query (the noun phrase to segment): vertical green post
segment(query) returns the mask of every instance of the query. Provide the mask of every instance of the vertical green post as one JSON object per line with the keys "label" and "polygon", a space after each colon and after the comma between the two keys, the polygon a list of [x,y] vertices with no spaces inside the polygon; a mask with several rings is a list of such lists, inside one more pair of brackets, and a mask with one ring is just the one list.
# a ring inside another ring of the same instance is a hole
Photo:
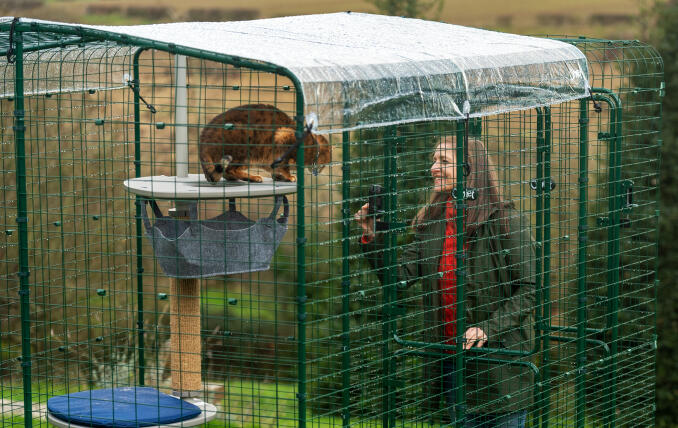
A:
{"label": "vertical green post", "polygon": [[20,287],[19,291],[20,301],[22,340],[22,355],[21,364],[23,373],[24,423],[27,428],[32,427],[32,376],[31,367],[32,363],[30,330],[31,326],[30,295],[28,247],[28,228],[26,178],[25,127],[23,57],[23,33],[17,30],[13,35],[15,46],[15,78],[14,95],[15,99],[14,122],[14,127],[16,171],[17,212],[16,221],[18,225],[19,239],[19,277]]}
{"label": "vertical green post", "polygon": [[350,196],[350,132],[342,132],[342,139],[342,248],[342,416],[342,426],[347,428],[350,424],[350,318],[349,314],[350,310],[350,281],[349,277],[350,273],[349,259],[350,253],[350,228],[351,216],[349,200]]}
{"label": "vertical green post", "polygon": [[608,149],[609,153],[608,194],[608,247],[607,266],[608,302],[606,322],[606,329],[610,336],[610,350],[608,392],[609,399],[608,412],[608,427],[613,428],[616,424],[616,399],[617,387],[616,372],[617,366],[616,361],[618,349],[618,315],[620,255],[620,229],[621,193],[621,156],[622,134],[622,116],[621,101],[618,96],[609,89],[601,88],[592,88],[591,92],[596,94],[594,100],[602,101],[608,104],[610,108],[610,135]]}
{"label": "vertical green post", "polygon": [[[542,262],[543,250],[543,203],[542,186],[537,184],[536,193],[536,265],[536,271],[537,275],[536,280],[537,314],[539,329],[541,333],[540,338],[543,344],[542,351],[542,362],[545,367],[548,363],[549,359],[548,338],[548,326],[544,325],[545,312],[544,312],[543,269]],[[537,108],[537,149],[536,182],[541,184],[543,180],[544,128],[544,116],[542,108]],[[548,370],[540,370],[540,376],[542,387],[539,394],[540,412],[542,427],[547,428],[548,426],[550,399],[550,395],[548,387],[549,379],[549,374]]]}
{"label": "vertical green post", "polygon": [[[388,304],[390,309],[389,328],[389,344],[396,332],[398,311],[397,304],[397,250],[398,244],[397,239],[397,235],[393,230],[395,224],[398,220],[396,215],[397,203],[397,144],[400,139],[397,134],[397,127],[393,125],[388,142],[388,156],[390,159],[389,168],[386,175],[387,181],[386,191],[388,196],[387,201],[386,221],[390,228],[387,233],[388,251],[390,252],[389,279],[389,299]],[[397,406],[396,399],[396,361],[389,349],[389,426],[396,426],[395,414],[395,410]]]}
{"label": "vertical green post", "polygon": [[588,99],[580,100],[579,129],[579,204],[578,227],[578,277],[577,300],[577,345],[576,366],[577,370],[576,383],[576,428],[583,428],[585,424],[585,414],[586,394],[585,387],[586,379],[585,375],[586,355],[587,307],[586,255],[587,241],[587,204],[588,168]]}
{"label": "vertical green post", "polygon": [[[305,216],[304,153],[305,146],[302,141],[297,150],[297,238],[296,242],[297,250],[297,308],[298,344],[297,348],[298,354],[298,389],[297,393],[299,428],[306,428],[306,409],[307,405],[306,388],[306,322],[307,315],[305,306],[307,299],[305,288],[306,273],[305,256],[306,239],[305,234]],[[304,130],[304,100],[301,86],[295,80],[296,96],[296,136],[297,140],[302,139]]]}
{"label": "vertical green post", "polygon": [[[382,325],[382,370],[383,374],[382,387],[382,427],[390,427],[394,423],[393,404],[393,382],[391,370],[391,360],[390,343],[392,336],[392,322],[393,316],[392,311],[393,295],[395,283],[394,260],[395,251],[394,234],[389,228],[384,239],[383,264],[385,271],[383,288]],[[384,195],[382,195],[384,206],[384,219],[387,224],[392,225],[394,205],[392,187],[394,163],[392,152],[396,136],[396,126],[387,127],[384,137],[383,156],[383,165],[384,177],[383,181]]]}
{"label": "vertical green post", "polygon": [[[549,380],[550,376],[550,334],[551,324],[550,267],[551,243],[551,193],[553,181],[551,175],[551,158],[552,142],[551,107],[544,107],[543,110],[544,119],[542,157],[543,155],[543,179],[536,185],[541,190],[543,202],[543,215],[542,219],[543,239],[542,249],[543,259],[543,266],[542,287],[544,332],[543,341],[545,361],[544,362],[543,375],[544,379]],[[547,399],[547,420],[549,402]]]}
{"label": "vertical green post", "polygon": [[465,201],[464,197],[465,179],[464,163],[468,160],[464,157],[465,149],[465,141],[468,131],[463,121],[458,121],[456,133],[456,170],[457,185],[456,210],[457,246],[456,250],[457,266],[455,273],[457,280],[457,331],[455,360],[456,380],[455,408],[456,412],[456,427],[461,428],[465,425],[465,381],[464,377],[465,367],[465,356],[463,346],[463,341],[465,329],[465,279],[464,246],[464,221]]}
{"label": "vertical green post", "polygon": [[613,174],[614,193],[610,195],[613,220],[611,225],[613,240],[612,252],[610,256],[612,276],[612,280],[608,288],[608,300],[609,304],[608,311],[607,328],[611,332],[610,347],[610,424],[610,428],[614,428],[616,424],[616,405],[617,383],[616,377],[618,345],[618,326],[619,294],[621,261],[620,246],[620,224],[622,195],[621,184],[622,124],[622,111],[620,98],[610,91],[609,95],[614,106],[611,116],[614,133],[611,140],[611,147],[615,151]]}
{"label": "vertical green post", "polygon": [[[136,210],[135,214],[136,224],[136,245],[137,249],[136,254],[137,286],[137,344],[139,355],[138,384],[143,386],[145,377],[144,308],[143,259],[143,241],[142,214],[141,210],[145,209],[144,205],[144,199],[137,194],[135,202]],[[141,174],[140,120],[140,106],[139,91],[133,91],[134,97],[134,154],[135,178],[139,178]],[[135,85],[139,85],[140,72],[139,71],[139,57],[144,49],[140,49],[135,52],[133,59],[133,77]]]}

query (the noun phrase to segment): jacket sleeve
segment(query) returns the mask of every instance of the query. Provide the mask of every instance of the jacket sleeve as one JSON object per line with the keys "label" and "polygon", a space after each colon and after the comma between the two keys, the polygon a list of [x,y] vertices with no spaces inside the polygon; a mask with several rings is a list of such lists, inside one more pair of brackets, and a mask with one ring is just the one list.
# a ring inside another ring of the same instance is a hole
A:
{"label": "jacket sleeve", "polygon": [[491,315],[486,325],[488,329],[486,333],[490,340],[499,340],[504,333],[522,326],[529,328],[532,326],[524,326],[525,322],[531,320],[535,310],[535,245],[529,231],[529,220],[522,216],[515,216],[510,218],[509,223],[510,232],[508,237],[501,238],[502,244],[509,276],[511,295],[504,298],[498,307]]}
{"label": "jacket sleeve", "polygon": [[[420,241],[416,233],[414,240],[410,243],[404,246],[395,263],[397,267],[397,285],[399,289],[407,288],[420,279],[421,275],[420,256]],[[385,267],[383,262],[384,252],[383,234],[377,233],[374,239],[368,243],[361,242],[361,248],[368,262],[377,275],[381,283],[385,284]]]}

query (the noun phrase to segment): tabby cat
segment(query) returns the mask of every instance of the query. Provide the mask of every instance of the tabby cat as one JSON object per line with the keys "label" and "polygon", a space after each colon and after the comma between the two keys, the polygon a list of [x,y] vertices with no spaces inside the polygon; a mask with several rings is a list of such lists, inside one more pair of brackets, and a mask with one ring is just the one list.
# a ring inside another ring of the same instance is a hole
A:
{"label": "tabby cat", "polygon": [[[269,172],[274,180],[292,182],[297,178],[290,174],[289,161],[296,163],[297,150],[292,150],[282,162],[274,168],[270,166],[276,158],[280,158],[296,141],[295,132],[296,123],[286,114],[272,105],[260,104],[251,104],[233,108],[214,117],[201,132],[199,143],[199,153],[204,175],[209,182],[216,183],[223,177],[229,180],[241,180],[253,182],[263,182],[262,176],[251,175],[248,170],[248,166],[258,166]],[[304,133],[304,156],[305,164],[316,173],[331,161],[331,147],[324,136],[309,132]],[[222,160],[226,161],[228,165],[224,167]]]}

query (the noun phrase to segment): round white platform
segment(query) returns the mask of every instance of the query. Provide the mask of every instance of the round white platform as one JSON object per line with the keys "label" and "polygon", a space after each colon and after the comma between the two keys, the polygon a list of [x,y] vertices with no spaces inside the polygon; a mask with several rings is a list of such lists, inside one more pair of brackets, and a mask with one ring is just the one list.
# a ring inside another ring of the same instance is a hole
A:
{"label": "round white platform", "polygon": [[217,183],[211,183],[206,180],[203,174],[189,174],[188,178],[179,178],[175,176],[153,176],[130,179],[124,181],[124,186],[132,193],[155,199],[187,200],[261,197],[293,193],[297,192],[297,184],[293,182],[286,182],[274,181],[270,178],[264,177],[264,183],[254,183],[242,181],[230,181],[222,180]]}
{"label": "round white platform", "polygon": [[[153,426],[148,428],[169,428],[190,427],[205,424],[215,419],[217,412],[217,408],[213,404],[204,402],[196,398],[186,398],[183,400],[195,405],[201,409],[201,413],[194,418],[184,421],[170,424]],[[64,428],[89,428],[86,426],[69,423],[55,417],[48,412],[47,417],[47,422],[55,427]]]}

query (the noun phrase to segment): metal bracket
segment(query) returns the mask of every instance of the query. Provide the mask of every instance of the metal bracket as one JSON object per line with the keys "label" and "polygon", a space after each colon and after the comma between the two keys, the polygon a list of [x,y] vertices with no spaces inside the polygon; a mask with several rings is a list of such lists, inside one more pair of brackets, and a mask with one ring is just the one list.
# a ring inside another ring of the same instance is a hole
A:
{"label": "metal bracket", "polygon": [[[548,190],[549,191],[553,191],[556,187],[556,183],[550,178],[545,178],[543,179],[532,179],[530,182],[530,188],[534,190],[537,190],[538,186],[540,186],[542,191]],[[538,184],[540,181],[540,185]]]}
{"label": "metal bracket", "polygon": [[[473,188],[466,188],[464,189],[463,190],[463,200],[476,200],[479,194],[478,190]],[[452,189],[452,195],[456,200],[457,198],[457,188]]]}

